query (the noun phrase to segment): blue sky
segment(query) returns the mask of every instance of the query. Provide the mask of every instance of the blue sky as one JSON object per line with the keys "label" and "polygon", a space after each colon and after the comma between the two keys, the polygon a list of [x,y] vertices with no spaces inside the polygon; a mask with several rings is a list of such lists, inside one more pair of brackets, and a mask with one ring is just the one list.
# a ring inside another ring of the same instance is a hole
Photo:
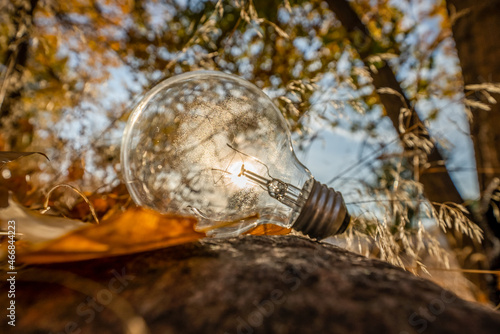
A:
{"label": "blue sky", "polygon": [[[433,104],[441,110],[438,119],[430,124],[430,133],[447,142],[445,155],[449,158],[448,165],[449,170],[462,169],[451,174],[463,197],[469,199],[478,197],[478,188],[476,179],[472,143],[467,133],[468,127],[462,103],[458,101],[434,99],[420,101],[416,108],[423,117]],[[319,181],[326,183],[348,167],[357,165],[366,155],[371,153],[370,145],[365,145],[367,138],[362,132],[353,133],[349,128],[349,119],[340,119],[337,128],[325,127],[313,120],[312,126],[319,136],[311,145],[307,151],[296,151],[297,155]],[[107,110],[114,104],[122,102],[130,106],[140,97],[141,77],[133,76],[126,67],[111,70],[110,80],[101,88],[105,93],[104,97],[99,103]],[[440,22],[434,20],[419,22],[414,34],[406,41],[411,44],[419,39],[432,38]],[[437,50],[436,68],[451,73],[457,70],[458,60]],[[379,142],[388,142],[394,139],[396,134],[388,119],[378,125]],[[296,39],[293,44],[304,53],[305,57],[309,57],[318,46],[315,40]],[[104,130],[111,120],[104,119],[101,110],[88,106],[88,110],[99,120],[92,125],[94,133]],[[423,10],[429,1],[419,2],[420,9],[416,6],[403,8],[404,12],[411,13],[405,20],[407,25],[417,24],[418,10]],[[363,167],[347,172],[342,176],[360,179],[368,179],[373,176],[369,168]],[[355,181],[338,180],[330,185],[348,195],[357,185]],[[397,77],[404,83],[410,82],[415,76],[411,69],[402,65]],[[366,115],[359,115],[352,111],[346,110],[346,117],[373,119],[382,118],[380,110]],[[327,74],[320,84],[327,90],[338,84],[329,79]],[[343,57],[338,65],[338,72],[352,65],[347,57]],[[65,131],[80,125],[61,127],[66,136],[76,135],[77,131]],[[119,144],[120,133],[122,126],[112,136],[111,143]],[[398,144],[390,144],[389,149],[398,151]],[[430,78],[432,78],[432,73],[424,73]],[[338,91],[341,96],[346,91]],[[73,122],[82,122],[80,119]]]}

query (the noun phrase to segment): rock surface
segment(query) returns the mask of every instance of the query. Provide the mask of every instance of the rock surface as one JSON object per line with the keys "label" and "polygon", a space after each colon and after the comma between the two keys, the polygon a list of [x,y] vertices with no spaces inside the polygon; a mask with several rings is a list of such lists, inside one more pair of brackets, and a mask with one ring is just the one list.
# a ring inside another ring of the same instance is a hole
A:
{"label": "rock surface", "polygon": [[[333,246],[294,236],[246,236],[232,239],[206,239],[200,242],[144,253],[84,262],[28,267],[18,271],[16,286],[16,327],[9,326],[4,315],[0,327],[1,333],[222,333],[397,333],[500,333],[500,313],[480,305],[462,300],[431,282],[382,262],[368,259]],[[7,294],[1,293],[0,304],[5,313]],[[2,278],[0,291],[7,292],[6,278]]]}

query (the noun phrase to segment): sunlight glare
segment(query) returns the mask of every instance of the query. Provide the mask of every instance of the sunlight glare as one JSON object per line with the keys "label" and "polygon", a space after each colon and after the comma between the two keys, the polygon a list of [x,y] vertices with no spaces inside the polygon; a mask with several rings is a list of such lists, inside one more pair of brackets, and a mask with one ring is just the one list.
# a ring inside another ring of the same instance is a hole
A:
{"label": "sunlight glare", "polygon": [[241,175],[242,168],[244,164],[240,162],[236,163],[234,163],[229,166],[227,170],[229,172],[228,177],[231,183],[235,185],[239,188],[244,188],[247,186],[248,182],[247,178]]}
{"label": "sunlight glare", "polygon": [[255,166],[248,162],[242,163],[241,161],[236,163],[232,163],[227,169],[228,175],[227,175],[231,183],[241,189],[253,186],[253,183],[249,181],[247,177],[241,175],[243,167],[247,170],[256,170]]}

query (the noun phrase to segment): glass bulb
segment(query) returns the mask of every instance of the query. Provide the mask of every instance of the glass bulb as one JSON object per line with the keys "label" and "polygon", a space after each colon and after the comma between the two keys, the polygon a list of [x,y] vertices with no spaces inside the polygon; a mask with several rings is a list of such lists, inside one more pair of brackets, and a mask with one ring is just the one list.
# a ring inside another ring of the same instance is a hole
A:
{"label": "glass bulb", "polygon": [[287,228],[293,228],[318,239],[344,232],[350,220],[341,194],[315,181],[308,169],[297,160],[291,144],[291,137],[285,119],[267,95],[251,83],[235,76],[213,71],[196,71],[173,77],[160,83],[147,93],[135,108],[126,126],[122,143],[121,157],[122,169],[126,185],[133,199],[137,204],[164,213],[169,212],[196,215],[198,219],[197,229],[216,236],[235,236],[261,224],[270,223]]}

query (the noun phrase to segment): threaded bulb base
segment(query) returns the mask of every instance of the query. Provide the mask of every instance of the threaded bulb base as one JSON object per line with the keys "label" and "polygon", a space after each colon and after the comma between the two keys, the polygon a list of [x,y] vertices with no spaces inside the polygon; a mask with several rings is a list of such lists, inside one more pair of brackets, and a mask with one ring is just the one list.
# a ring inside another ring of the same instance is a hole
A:
{"label": "threaded bulb base", "polygon": [[341,194],[321,183],[313,179],[313,185],[309,194],[292,228],[305,234],[312,238],[323,239],[335,235],[343,233],[347,228],[350,222],[350,217]]}

